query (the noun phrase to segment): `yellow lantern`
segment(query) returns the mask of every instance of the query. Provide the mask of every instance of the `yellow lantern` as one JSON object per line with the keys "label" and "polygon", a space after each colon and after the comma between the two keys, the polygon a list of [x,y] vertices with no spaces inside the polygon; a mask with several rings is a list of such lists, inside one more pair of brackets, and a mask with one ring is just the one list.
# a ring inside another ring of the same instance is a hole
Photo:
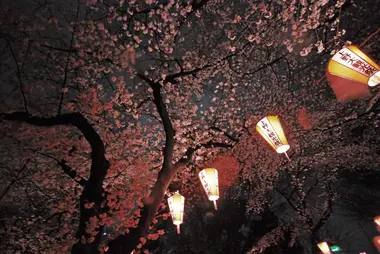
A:
{"label": "yellow lantern", "polygon": [[183,222],[184,206],[185,198],[182,196],[177,192],[168,198],[168,202],[172,219],[174,225],[175,224],[177,227],[177,233],[180,234],[180,224],[184,223]]}
{"label": "yellow lantern", "polygon": [[377,229],[380,233],[380,216],[378,216],[374,218],[374,223],[375,221]]}
{"label": "yellow lantern", "polygon": [[324,254],[331,254],[331,252],[328,244],[326,243],[328,242],[321,242],[317,244],[317,245],[322,252]]}
{"label": "yellow lantern", "polygon": [[374,222],[379,226],[380,226],[380,216],[378,216],[374,218]]}
{"label": "yellow lantern", "polygon": [[290,160],[286,152],[290,149],[290,147],[288,143],[281,125],[279,118],[276,116],[269,116],[262,119],[257,123],[256,128],[256,129],[267,142],[275,149],[277,153],[285,153],[286,157]]}
{"label": "yellow lantern", "polygon": [[218,176],[218,171],[214,168],[205,168],[199,173],[199,177],[206,193],[210,201],[213,201],[215,210],[217,210],[217,206],[216,202],[219,198]]}
{"label": "yellow lantern", "polygon": [[360,49],[355,46],[346,46],[336,53],[330,61],[329,61],[327,69],[330,74],[361,83],[367,84],[372,87],[378,85],[380,82],[380,66],[378,65],[361,51]]}

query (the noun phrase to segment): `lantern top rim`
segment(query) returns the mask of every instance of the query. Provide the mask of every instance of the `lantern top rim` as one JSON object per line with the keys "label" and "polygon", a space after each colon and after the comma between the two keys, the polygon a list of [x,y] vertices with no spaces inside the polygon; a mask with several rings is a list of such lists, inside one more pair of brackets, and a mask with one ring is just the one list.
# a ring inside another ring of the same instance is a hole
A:
{"label": "lantern top rim", "polygon": [[273,117],[280,118],[276,115],[270,115],[266,116],[260,119],[256,125],[258,125],[258,123],[265,119],[267,119],[269,117]]}
{"label": "lantern top rim", "polygon": [[168,198],[172,198],[174,196],[179,196],[184,197],[184,196],[180,194],[178,190],[177,191],[168,193],[167,196],[168,194]]}
{"label": "lantern top rim", "polygon": [[207,167],[209,168],[204,168],[197,174],[200,175],[202,171],[203,172],[204,172],[208,170],[213,170],[217,172],[218,170],[217,169],[212,167]]}

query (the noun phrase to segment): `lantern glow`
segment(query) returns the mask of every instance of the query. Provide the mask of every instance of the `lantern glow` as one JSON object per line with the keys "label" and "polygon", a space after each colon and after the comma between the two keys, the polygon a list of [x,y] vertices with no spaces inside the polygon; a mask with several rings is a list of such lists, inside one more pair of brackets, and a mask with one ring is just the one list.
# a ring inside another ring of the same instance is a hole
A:
{"label": "lantern glow", "polygon": [[335,245],[333,246],[330,247],[330,248],[332,252],[337,252],[341,250],[341,248],[339,246]]}
{"label": "lantern glow", "polygon": [[378,216],[374,218],[374,222],[379,226],[380,226],[380,216]]}
{"label": "lantern glow", "polygon": [[277,116],[269,116],[262,119],[257,123],[256,128],[256,129],[265,140],[271,145],[273,149],[275,149],[277,153],[285,153],[286,157],[290,160],[287,154],[286,153],[290,148],[290,147],[286,138],[279,119]]}
{"label": "lantern glow", "polygon": [[376,248],[378,251],[379,253],[380,251],[380,236],[375,236],[373,239],[373,243]]}
{"label": "lantern glow", "polygon": [[378,216],[374,218],[374,222],[376,223],[377,232],[378,230],[380,233],[380,216]]}
{"label": "lantern glow", "polygon": [[378,85],[380,82],[380,66],[378,65],[371,59],[363,53],[360,49],[355,46],[346,46],[334,55],[332,59],[329,61],[327,69],[330,74],[361,83],[367,84],[372,87]]}
{"label": "lantern glow", "polygon": [[329,246],[327,243],[328,242],[321,242],[317,244],[317,245],[322,252],[324,254],[331,254]]}
{"label": "lantern glow", "polygon": [[185,198],[182,196],[177,192],[168,198],[168,202],[172,219],[174,225],[175,224],[177,227],[177,233],[180,234],[180,224],[184,223],[183,222],[184,206]]}
{"label": "lantern glow", "polygon": [[218,171],[214,168],[206,168],[199,172],[199,177],[201,181],[203,187],[210,201],[213,201],[215,209],[216,210],[217,210],[217,206],[216,202],[219,198],[218,176]]}

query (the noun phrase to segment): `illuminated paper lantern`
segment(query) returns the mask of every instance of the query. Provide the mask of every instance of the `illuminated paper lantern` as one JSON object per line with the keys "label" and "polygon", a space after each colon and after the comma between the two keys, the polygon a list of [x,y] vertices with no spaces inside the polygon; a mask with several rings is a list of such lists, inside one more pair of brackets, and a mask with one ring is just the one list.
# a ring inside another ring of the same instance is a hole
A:
{"label": "illuminated paper lantern", "polygon": [[378,65],[361,51],[360,49],[355,46],[346,46],[336,53],[329,62],[327,69],[330,74],[361,83],[367,84],[372,87],[378,85],[380,82],[380,66]]}
{"label": "illuminated paper lantern", "polygon": [[168,202],[172,219],[174,225],[175,224],[177,227],[177,233],[180,234],[180,224],[184,223],[183,222],[184,206],[185,198],[182,196],[177,192],[168,198]]}
{"label": "illuminated paper lantern", "polygon": [[378,251],[379,253],[380,251],[380,236],[375,236],[373,239],[373,243],[376,248]]}
{"label": "illuminated paper lantern", "polygon": [[281,125],[279,118],[276,116],[269,116],[262,119],[257,123],[256,128],[256,129],[267,142],[275,149],[277,153],[285,153],[286,157],[290,160],[286,152],[290,149],[290,147],[288,143]]}
{"label": "illuminated paper lantern", "polygon": [[214,168],[205,168],[199,173],[199,177],[206,193],[210,201],[213,201],[215,209],[216,210],[217,210],[217,206],[216,202],[219,198],[218,174],[218,171]]}
{"label": "illuminated paper lantern", "polygon": [[374,222],[379,226],[380,226],[380,216],[378,216],[374,218]]}
{"label": "illuminated paper lantern", "polygon": [[375,221],[377,229],[380,233],[380,216],[378,216],[374,218],[374,223]]}
{"label": "illuminated paper lantern", "polygon": [[331,252],[328,244],[326,243],[328,242],[320,242],[322,243],[318,243],[317,245],[322,252],[324,254],[331,254]]}

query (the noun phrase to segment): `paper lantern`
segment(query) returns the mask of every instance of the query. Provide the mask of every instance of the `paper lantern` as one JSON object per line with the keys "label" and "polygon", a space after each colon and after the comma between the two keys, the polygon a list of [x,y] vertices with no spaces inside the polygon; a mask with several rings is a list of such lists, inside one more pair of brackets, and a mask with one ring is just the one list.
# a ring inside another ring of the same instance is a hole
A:
{"label": "paper lantern", "polygon": [[168,202],[172,219],[174,225],[175,224],[177,227],[177,233],[180,234],[180,224],[184,223],[183,222],[184,206],[185,198],[182,196],[177,192],[168,198]]}
{"label": "paper lantern", "polygon": [[380,66],[378,65],[361,51],[360,49],[355,46],[346,46],[336,53],[330,61],[329,61],[327,69],[330,74],[361,83],[367,84],[372,87],[378,85],[380,82]]}
{"label": "paper lantern", "polygon": [[379,253],[380,251],[380,236],[375,236],[373,239],[373,243],[376,248],[378,251]]}
{"label": "paper lantern", "polygon": [[380,216],[378,216],[374,218],[374,222],[379,226],[380,226]]}
{"label": "paper lantern", "polygon": [[322,252],[324,254],[331,254],[329,246],[327,243],[328,242],[321,242],[317,244],[317,245]]}
{"label": "paper lantern", "polygon": [[214,168],[205,168],[199,173],[199,177],[206,193],[210,201],[213,201],[215,209],[216,210],[217,210],[217,206],[216,202],[219,198],[218,176],[218,171]]}
{"label": "paper lantern", "polygon": [[256,129],[267,142],[275,149],[277,153],[285,153],[286,157],[290,160],[286,152],[290,149],[290,147],[288,143],[281,125],[279,118],[276,116],[269,116],[262,119],[257,123],[256,128]]}
{"label": "paper lantern", "polygon": [[374,222],[376,223],[376,227],[379,232],[380,232],[380,216],[378,216],[374,218]]}

